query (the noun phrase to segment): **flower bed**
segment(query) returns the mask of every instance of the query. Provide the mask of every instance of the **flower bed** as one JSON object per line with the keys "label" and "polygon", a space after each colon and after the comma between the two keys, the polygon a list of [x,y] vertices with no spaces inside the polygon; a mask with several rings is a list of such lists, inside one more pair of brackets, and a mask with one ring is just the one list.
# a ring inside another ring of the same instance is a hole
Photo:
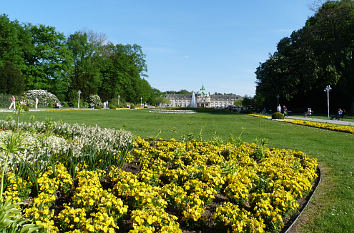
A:
{"label": "flower bed", "polygon": [[352,126],[337,125],[328,123],[323,123],[310,121],[298,120],[285,120],[285,122],[286,122],[294,124],[307,126],[319,128],[336,131],[338,131],[350,133],[354,134],[354,127]]}
{"label": "flower bed", "polygon": [[[207,230],[215,232],[266,232],[279,231],[283,226],[284,220],[298,205],[298,200],[308,193],[316,176],[317,161],[300,152],[264,147],[260,145],[247,143],[218,145],[212,142],[184,141],[145,140],[138,137],[133,143],[133,149],[125,154],[122,148],[129,148],[131,137],[128,132],[56,123],[22,123],[22,145],[10,157],[11,168],[6,173],[5,196],[14,202],[23,201],[22,210],[26,217],[43,226],[50,232],[152,232],[180,232],[194,230]],[[6,144],[8,136],[14,134],[10,131],[2,131],[0,135],[1,142]],[[14,129],[13,122],[0,122],[3,129]],[[124,166],[119,162],[122,158],[125,162]]]}
{"label": "flower bed", "polygon": [[[325,129],[329,130],[336,131],[351,133],[353,134],[354,132],[354,127],[352,126],[339,125],[327,123],[323,123],[311,121],[297,120],[283,120],[283,122],[291,123],[292,124],[308,126],[318,128]],[[257,114],[248,114],[248,115],[256,117],[271,119],[268,116]]]}
{"label": "flower bed", "polygon": [[258,117],[262,118],[271,119],[271,117],[265,115],[257,114],[247,114],[250,116]]}

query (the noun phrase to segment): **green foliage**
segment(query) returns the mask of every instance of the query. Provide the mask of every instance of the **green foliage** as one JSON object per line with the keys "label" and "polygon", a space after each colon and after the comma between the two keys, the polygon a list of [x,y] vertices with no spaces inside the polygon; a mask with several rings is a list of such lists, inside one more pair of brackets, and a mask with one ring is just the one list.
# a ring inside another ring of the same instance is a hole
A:
{"label": "green foliage", "polygon": [[102,104],[100,96],[96,95],[90,95],[89,98],[89,104],[93,104],[95,106],[102,106]]}
{"label": "green foliage", "polygon": [[274,112],[272,115],[272,119],[284,119],[284,114],[283,114],[280,112]]}
{"label": "green foliage", "polygon": [[165,97],[159,96],[155,99],[156,104],[169,104],[170,102],[170,100]]}
{"label": "green foliage", "polygon": [[8,61],[6,61],[2,64],[4,65],[0,65],[0,92],[3,93],[14,94],[19,95],[23,93],[25,88],[25,83],[23,75],[22,75],[20,70],[15,64]]}
{"label": "green foliage", "polygon": [[239,107],[243,106],[243,99],[239,99],[235,101],[234,104],[234,105]]}
{"label": "green foliage", "polygon": [[23,217],[21,212],[20,209],[19,204],[12,204],[10,200],[2,200],[1,198],[0,203],[0,232],[5,233],[21,233],[42,232],[46,232],[43,226],[32,224],[28,220]]}
{"label": "green foliage", "polygon": [[52,26],[25,24],[21,25],[16,21],[10,21],[6,15],[0,15],[0,48],[6,48],[0,55],[0,93],[15,94],[21,95],[27,89],[42,89],[54,93],[60,101],[68,102],[72,106],[77,105],[78,96],[76,91],[81,90],[81,99],[86,100],[91,95],[99,94],[104,101],[110,100],[119,94],[122,100],[138,103],[140,99],[151,104],[155,104],[155,98],[159,95],[159,91],[151,87],[146,78],[147,67],[144,53],[140,45],[132,44],[114,44],[107,42],[103,35],[92,32],[75,32],[67,38]]}
{"label": "green foliage", "polygon": [[117,106],[113,104],[109,104],[108,107],[110,109],[116,109],[117,107]]}
{"label": "green foliage", "polygon": [[[10,94],[0,93],[0,107],[3,108],[7,108],[9,107],[11,103],[11,99],[12,95]],[[14,97],[17,99],[19,99],[19,97],[17,96]]]}
{"label": "green foliage", "polygon": [[14,153],[20,149],[22,141],[22,138],[20,134],[18,133],[11,133],[11,134],[7,136],[3,139],[3,143],[0,146],[5,155],[5,161],[3,165],[2,166],[1,180],[0,193],[0,201],[3,201],[4,181],[4,177],[5,171],[7,168],[7,164],[9,157],[9,155]]}
{"label": "green foliage", "polygon": [[29,110],[29,107],[27,105],[23,104],[21,104],[22,109],[26,112],[30,111]]}
{"label": "green foliage", "polygon": [[24,28],[30,33],[32,40],[32,49],[27,52],[26,57],[27,65],[24,73],[26,77],[27,89],[44,89],[54,93],[63,100],[65,97],[70,85],[70,81],[68,76],[72,68],[72,58],[71,51],[67,48],[66,39],[63,34],[56,31],[54,27],[42,25],[35,26],[27,23]]}
{"label": "green foliage", "polygon": [[353,49],[354,17],[354,1],[327,1],[318,10],[315,14],[307,20],[305,26],[279,41],[276,52],[270,56],[266,62],[260,64],[256,71],[257,83],[256,94],[264,98],[264,107],[269,108],[276,105],[277,101],[276,95],[280,95],[280,103],[295,108],[304,109],[311,105],[317,112],[326,110],[323,102],[325,98],[323,91],[326,85],[331,85],[333,89],[331,92],[333,102],[336,108],[340,107],[350,110],[354,97],[354,92],[352,91],[354,87],[354,74],[352,53]]}

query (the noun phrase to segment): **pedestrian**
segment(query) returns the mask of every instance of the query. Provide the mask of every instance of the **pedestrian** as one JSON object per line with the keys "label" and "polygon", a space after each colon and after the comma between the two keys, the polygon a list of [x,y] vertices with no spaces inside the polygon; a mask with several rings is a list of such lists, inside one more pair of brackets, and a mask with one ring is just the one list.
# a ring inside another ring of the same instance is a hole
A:
{"label": "pedestrian", "polygon": [[311,108],[307,108],[307,112],[304,113],[304,115],[305,117],[313,115],[312,114],[312,109]]}
{"label": "pedestrian", "polygon": [[36,111],[38,107],[38,103],[39,101],[37,97],[35,99],[35,107]]}
{"label": "pedestrian", "polygon": [[277,107],[277,112],[281,112],[281,106],[280,103]]}
{"label": "pedestrian", "polygon": [[283,112],[284,116],[288,116],[288,111],[286,106],[284,104],[283,107]]}
{"label": "pedestrian", "polygon": [[340,119],[341,118],[343,117],[343,110],[340,108],[339,107],[336,117],[339,121]]}
{"label": "pedestrian", "polygon": [[16,107],[16,102],[15,104],[16,100],[16,99],[13,95],[11,98],[11,103],[9,109],[9,111],[12,107],[15,111]]}

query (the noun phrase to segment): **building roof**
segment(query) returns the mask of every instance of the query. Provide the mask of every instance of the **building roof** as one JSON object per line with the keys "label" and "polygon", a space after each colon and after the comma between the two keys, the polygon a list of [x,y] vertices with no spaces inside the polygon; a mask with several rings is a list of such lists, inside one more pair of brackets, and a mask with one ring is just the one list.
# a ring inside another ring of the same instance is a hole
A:
{"label": "building roof", "polygon": [[201,95],[202,94],[206,96],[209,96],[209,94],[206,90],[203,84],[202,87],[197,93],[197,95]]}
{"label": "building roof", "polygon": [[239,95],[233,94],[213,94],[210,96],[212,100],[230,100],[239,99],[240,97]]}
{"label": "building roof", "polygon": [[181,99],[179,100],[186,99],[191,100],[192,96],[192,94],[166,94],[166,98],[171,99]]}

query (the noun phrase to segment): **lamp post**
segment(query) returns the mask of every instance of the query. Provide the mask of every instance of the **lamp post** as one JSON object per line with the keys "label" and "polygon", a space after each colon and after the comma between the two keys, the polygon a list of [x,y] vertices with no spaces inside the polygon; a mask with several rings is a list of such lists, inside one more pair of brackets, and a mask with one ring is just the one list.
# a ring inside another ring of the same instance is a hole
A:
{"label": "lamp post", "polygon": [[330,85],[327,85],[325,89],[324,90],[326,93],[327,91],[327,106],[328,120],[329,118],[329,91],[332,89]]}
{"label": "lamp post", "polygon": [[277,100],[277,107],[279,104],[279,98],[280,98],[279,94],[276,96]]}
{"label": "lamp post", "polygon": [[120,99],[120,95],[118,95],[118,106],[117,106],[119,109]]}
{"label": "lamp post", "polygon": [[81,90],[78,90],[78,110],[80,107],[80,94],[82,93]]}
{"label": "lamp post", "polygon": [[141,100],[141,108],[142,106],[142,97],[140,98]]}

